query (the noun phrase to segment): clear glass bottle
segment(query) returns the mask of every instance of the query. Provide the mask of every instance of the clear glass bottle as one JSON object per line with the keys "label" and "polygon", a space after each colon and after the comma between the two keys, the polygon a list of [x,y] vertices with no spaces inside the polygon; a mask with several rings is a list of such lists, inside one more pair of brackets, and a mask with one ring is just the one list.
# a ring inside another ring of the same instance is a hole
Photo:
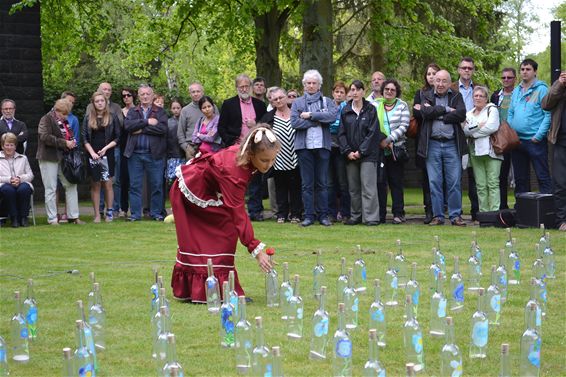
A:
{"label": "clear glass bottle", "polygon": [[272,352],[272,370],[271,377],[282,377],[284,376],[283,369],[281,353],[280,347],[278,346],[273,346],[271,350]]}
{"label": "clear glass bottle", "polygon": [[366,290],[367,276],[366,265],[362,257],[362,253],[361,246],[357,244],[357,248],[358,258],[354,263],[354,267],[353,286],[357,293],[364,293]]}
{"label": "clear glass bottle", "polygon": [[539,301],[539,297],[538,292],[539,288],[538,284],[537,279],[533,277],[530,282],[530,297],[525,307],[524,317],[525,329],[527,329],[530,311],[530,307],[534,304],[536,306],[535,327],[540,336],[542,334],[542,310]]}
{"label": "clear glass bottle", "polygon": [[77,307],[78,319],[83,320],[83,330],[87,346],[93,357],[93,363],[96,371],[98,371],[98,366],[96,354],[96,350],[93,332],[91,327],[86,318],[85,312],[82,300],[77,300]]}
{"label": "clear glass bottle", "polygon": [[431,313],[430,326],[429,335],[436,337],[440,337],[445,335],[446,321],[446,316],[447,300],[444,294],[443,283],[443,273],[440,271],[436,283],[435,291],[431,297]]}
{"label": "clear glass bottle", "polygon": [[11,320],[11,341],[12,359],[17,362],[24,363],[28,362],[30,357],[29,353],[28,330],[25,318],[22,312],[22,304],[19,290],[14,292],[15,306],[15,313]]}
{"label": "clear glass bottle", "polygon": [[546,231],[545,236],[546,242],[546,246],[543,250],[543,262],[545,266],[546,270],[546,278],[551,279],[555,279],[555,258],[553,250],[551,244],[550,233]]}
{"label": "clear glass bottle", "polygon": [[369,311],[369,329],[376,329],[376,334],[378,346],[382,347],[386,347],[386,316],[384,304],[381,300],[381,293],[380,280],[375,278],[374,283],[374,288],[375,292],[374,296],[374,300],[370,306]]}
{"label": "clear glass bottle", "polygon": [[476,312],[472,315],[471,326],[471,338],[469,350],[469,358],[486,358],[489,330],[489,322],[486,314],[483,310],[482,304],[484,293],[484,288],[480,288],[478,291],[478,300]]}
{"label": "clear glass bottle", "polygon": [[544,281],[546,277],[546,267],[543,260],[543,251],[539,243],[535,244],[535,255],[536,257],[533,263],[532,268],[533,276],[542,281]]}
{"label": "clear glass bottle", "polygon": [[[267,307],[278,307],[280,298],[279,297],[279,287],[278,274],[274,267],[273,267],[265,274],[265,279],[266,301]],[[274,266],[273,255],[268,255],[269,260],[271,265]]]}
{"label": "clear glass bottle", "polygon": [[487,313],[489,325],[499,325],[500,316],[501,310],[501,296],[498,285],[498,278],[495,264],[491,268],[491,283],[487,290],[486,299]]}
{"label": "clear glass bottle", "polygon": [[368,359],[364,365],[363,376],[374,377],[372,376],[381,377],[385,377],[385,370],[379,361],[379,350],[376,329],[369,329],[369,346]]}
{"label": "clear glass bottle", "polygon": [[445,343],[441,351],[441,371],[440,375],[444,377],[461,376],[463,371],[463,364],[462,355],[459,348],[455,343],[454,324],[452,317],[445,317],[446,324]]}
{"label": "clear glass bottle", "polygon": [[262,317],[255,317],[256,326],[255,335],[256,342],[252,354],[252,372],[254,376],[262,376],[269,375],[272,370],[272,357],[271,353],[269,349],[265,343],[264,332],[263,326]]}
{"label": "clear glass bottle", "polygon": [[498,376],[499,377],[511,377],[511,369],[510,365],[511,365],[509,353],[509,344],[505,343],[504,343],[502,344],[501,345],[500,366],[500,370]]}
{"label": "clear glass bottle", "polygon": [[508,275],[507,270],[505,266],[505,251],[502,249],[500,249],[499,254],[499,264],[496,270],[498,286],[500,292],[501,298],[501,304],[505,303],[507,299],[508,289],[507,290],[508,284]]}
{"label": "clear glass bottle", "polygon": [[154,266],[152,271],[154,277],[154,281],[150,288],[151,301],[150,310],[150,319],[152,319],[159,310],[159,294],[158,273],[158,269]]}
{"label": "clear glass bottle", "polygon": [[297,340],[302,338],[303,330],[303,326],[304,306],[303,301],[300,295],[299,288],[299,275],[295,275],[293,285],[293,296],[289,300],[289,312],[287,322],[287,335],[288,339]]}
{"label": "clear glass bottle", "polygon": [[520,270],[521,264],[519,255],[516,248],[516,239],[512,237],[510,250],[508,254],[507,264],[508,278],[508,285],[520,285],[520,277],[521,275]]}
{"label": "clear glass bottle", "polygon": [[430,282],[430,290],[431,294],[433,293],[436,282],[438,278],[438,274],[442,271],[439,265],[438,266],[436,247],[432,247],[432,262],[429,268]]}
{"label": "clear glass bottle", "polygon": [[343,302],[338,305],[338,327],[333,338],[333,376],[352,376],[352,342],[349,334],[346,328],[345,321],[345,306]]}
{"label": "clear glass bottle", "polygon": [[483,266],[483,258],[481,248],[477,240],[477,232],[473,231],[472,232],[472,238],[474,242],[475,246],[475,254],[476,258],[479,262],[480,266],[480,271]]}
{"label": "clear glass bottle", "polygon": [[470,255],[467,261],[468,269],[467,267],[468,279],[468,291],[477,291],[481,287],[480,280],[482,275],[481,268],[481,264],[476,256],[476,245],[475,241],[472,241],[470,251]]}
{"label": "clear glass bottle", "polygon": [[326,350],[328,342],[329,314],[325,309],[326,299],[326,287],[322,286],[320,290],[319,303],[319,307],[314,313],[312,322],[313,326],[310,348],[309,358],[315,360],[322,359],[326,359]]}
{"label": "clear glass bottle", "polygon": [[452,312],[457,312],[461,311],[464,307],[464,289],[465,291],[464,281],[461,274],[459,270],[459,257],[454,255],[454,271],[450,279],[450,292],[448,298],[449,310]]}
{"label": "clear glass bottle", "polygon": [[281,320],[287,320],[289,309],[289,300],[293,294],[293,288],[291,283],[289,279],[288,262],[283,262],[283,280],[280,287],[280,306],[282,315],[281,316]]}
{"label": "clear glass bottle", "polygon": [[353,272],[352,268],[348,268],[349,274],[348,285],[344,292],[345,318],[345,325],[348,330],[357,328],[358,323],[359,299],[356,291],[352,285],[353,280],[352,277]]}
{"label": "clear glass bottle", "polygon": [[434,238],[436,245],[435,261],[442,272],[444,277],[446,277],[446,260],[444,255],[441,250],[439,236],[434,236]]}
{"label": "clear glass bottle", "polygon": [[158,332],[153,345],[153,350],[152,355],[156,361],[156,365],[158,376],[162,373],[163,368],[167,362],[168,335],[172,333],[171,330],[171,322],[170,318],[168,314],[168,310],[164,305],[159,309],[158,313],[160,313],[159,317],[159,321]]}
{"label": "clear glass bottle", "polygon": [[[94,289],[91,289],[88,294],[87,297],[87,309],[89,309],[94,303]],[[91,283],[92,288],[96,282],[95,274],[94,272],[90,272],[89,274],[89,278]]]}
{"label": "clear glass bottle", "polygon": [[339,276],[337,280],[337,287],[336,294],[338,303],[343,302],[344,302],[343,295],[344,289],[348,286],[348,282],[349,280],[346,265],[346,260],[343,256],[341,259],[341,271]]}
{"label": "clear glass bottle", "polygon": [[394,265],[398,280],[398,288],[405,288],[407,282],[409,278],[408,263],[403,253],[400,239],[397,239],[396,244],[397,242],[398,251],[395,256]]}
{"label": "clear glass bottle", "polygon": [[[169,302],[166,298],[165,292],[165,288],[158,288],[158,303],[159,307],[157,312],[151,320],[151,329],[154,343],[157,338],[160,331],[161,319],[162,314],[160,310],[161,306],[166,308],[166,315],[170,321],[170,309]],[[164,340],[166,345],[166,337]]]}
{"label": "clear glass bottle", "polygon": [[235,319],[239,318],[239,312],[238,308],[239,300],[238,294],[235,289],[235,272],[236,271],[233,270],[229,271],[229,302],[233,307],[234,313],[234,317]]}
{"label": "clear glass bottle", "polygon": [[220,337],[220,343],[222,347],[226,348],[230,348],[234,347],[234,309],[229,300],[230,292],[230,287],[228,281],[223,281],[223,296],[225,299],[222,304],[220,310],[220,329],[219,333]]}
{"label": "clear glass bottle", "polygon": [[88,347],[84,336],[83,321],[81,320],[76,320],[76,339],[77,347],[74,352],[75,375],[82,376],[95,376],[95,370],[93,356]]}
{"label": "clear glass bottle", "polygon": [[89,325],[91,326],[94,338],[95,343],[95,347],[97,352],[104,351],[106,347],[105,336],[105,330],[106,314],[102,303],[102,299],[100,291],[100,286],[98,282],[93,284],[94,299],[93,304],[89,309]]}
{"label": "clear glass bottle", "polygon": [[385,273],[384,282],[385,285],[384,290],[385,305],[389,307],[393,307],[398,305],[398,279],[394,264],[394,258],[392,253],[388,253],[389,260],[387,269]]}
{"label": "clear glass bottle", "polygon": [[[178,361],[176,353],[176,342],[174,333],[169,333],[167,337],[167,361],[163,368],[163,376],[168,377],[172,377],[173,373],[177,373],[178,376],[181,377],[183,376],[183,369]],[[171,371],[175,369],[177,370],[175,372]]]}
{"label": "clear glass bottle", "polygon": [[[70,348],[66,347],[64,348],[63,349],[63,361],[62,376],[65,377],[75,377],[73,358],[72,352]],[[1,369],[1,363],[0,366],[0,376],[6,376],[9,374],[2,374]]]}
{"label": "clear glass bottle", "polygon": [[245,296],[239,296],[239,319],[235,327],[235,349],[236,369],[239,374],[245,375],[249,374],[251,366],[251,357],[253,350],[253,329],[246,317],[246,305]]}
{"label": "clear glass bottle", "polygon": [[27,296],[23,303],[23,308],[25,316],[28,329],[28,338],[33,341],[37,336],[37,330],[38,310],[37,303],[35,299],[34,291],[33,286],[33,279],[29,279],[27,289]]}
{"label": "clear glass bottle", "polygon": [[423,339],[419,323],[413,315],[413,312],[411,308],[411,297],[406,295],[406,320],[403,327],[404,346],[405,350],[407,363],[411,363],[414,364],[413,369],[415,373],[420,373],[424,371],[425,367]]}
{"label": "clear glass bottle", "polygon": [[320,291],[321,287],[325,285],[325,268],[322,262],[321,250],[318,250],[316,256],[316,264],[313,269],[313,297],[317,300],[319,299]]}
{"label": "clear glass bottle", "polygon": [[540,372],[541,354],[542,339],[536,330],[535,326],[536,316],[536,306],[532,304],[529,308],[529,312],[527,328],[521,337],[520,350],[519,376],[539,376]]}
{"label": "clear glass bottle", "polygon": [[10,371],[9,372],[8,359],[8,347],[4,339],[0,336],[0,376],[8,376]]}
{"label": "clear glass bottle", "polygon": [[208,276],[205,283],[206,291],[207,308],[209,313],[214,314],[219,313],[221,303],[219,281],[214,275],[212,259],[208,259],[207,264]]}
{"label": "clear glass bottle", "polygon": [[542,251],[543,250],[546,248],[546,241],[547,243],[546,237],[546,233],[544,224],[540,224],[540,228],[541,234],[538,244],[539,242]]}
{"label": "clear glass bottle", "polygon": [[411,272],[411,279],[407,283],[405,289],[405,295],[409,295],[411,298],[411,303],[414,317],[418,319],[418,306],[420,299],[420,286],[417,280],[417,263],[413,261]]}

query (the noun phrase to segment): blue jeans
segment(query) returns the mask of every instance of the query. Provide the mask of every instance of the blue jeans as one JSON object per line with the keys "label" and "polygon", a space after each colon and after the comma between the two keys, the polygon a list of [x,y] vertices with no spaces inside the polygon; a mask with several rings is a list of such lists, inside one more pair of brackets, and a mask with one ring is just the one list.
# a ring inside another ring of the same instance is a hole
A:
{"label": "blue jeans", "polygon": [[131,210],[131,219],[141,220],[142,214],[142,191],[144,176],[144,172],[146,173],[149,181],[150,199],[150,216],[155,219],[162,218],[163,206],[163,183],[164,159],[160,159],[154,160],[150,153],[133,153],[128,160],[128,170],[130,174],[130,183],[129,198]]}
{"label": "blue jeans", "polygon": [[6,183],[0,186],[0,197],[4,199],[2,205],[7,211],[9,216],[13,218],[20,219],[27,218],[29,214],[31,198],[33,191],[27,182],[23,182],[17,187],[13,187],[10,183]]}
{"label": "blue jeans", "polygon": [[547,140],[545,139],[535,144],[530,140],[521,140],[521,145],[511,152],[511,156],[514,173],[516,187],[515,188],[515,194],[531,191],[530,182],[530,164],[531,162],[537,177],[540,192],[546,194],[551,194],[553,191],[552,186],[552,182],[549,171],[548,156],[548,149]]}
{"label": "blue jeans", "polygon": [[264,210],[262,201],[263,197],[263,178],[264,174],[256,172],[253,176],[248,186],[248,200],[247,204],[250,217],[256,217],[262,215]]}
{"label": "blue jeans", "polygon": [[462,173],[462,169],[461,158],[458,152],[455,140],[441,141],[430,139],[428,149],[426,163],[431,193],[433,216],[444,220],[444,192],[443,188],[445,183],[449,218],[452,220],[460,216],[462,207],[461,177]]}
{"label": "blue jeans", "polygon": [[121,151],[119,146],[114,147],[114,157],[115,163],[113,185],[113,191],[114,195],[113,204],[113,209],[117,214],[120,209],[121,197],[121,180],[120,182],[121,171],[120,167],[121,161]]}
{"label": "blue jeans", "polygon": [[[330,154],[329,150],[322,148],[317,149],[302,149],[296,151],[298,158],[299,166],[301,174],[302,186],[301,184],[305,219],[314,220],[318,217],[318,220],[328,219],[328,191],[327,182]],[[316,192],[316,215],[315,212],[315,190]]]}

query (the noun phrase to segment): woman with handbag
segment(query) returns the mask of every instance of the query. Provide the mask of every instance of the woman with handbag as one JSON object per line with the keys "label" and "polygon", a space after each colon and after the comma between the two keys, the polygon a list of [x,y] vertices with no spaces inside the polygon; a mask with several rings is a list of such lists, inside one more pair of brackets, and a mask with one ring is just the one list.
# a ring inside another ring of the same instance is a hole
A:
{"label": "woman with handbag", "polygon": [[473,92],[473,98],[474,108],[466,114],[466,120],[463,126],[464,133],[468,138],[468,142],[470,154],[470,159],[473,169],[476,182],[480,212],[494,211],[498,211],[500,206],[500,198],[499,177],[503,156],[495,153],[492,143],[489,136],[499,129],[500,122],[498,109],[494,104],[488,103],[488,92],[487,88],[480,86],[475,86]]}
{"label": "woman with handbag", "polygon": [[59,178],[65,190],[68,223],[83,224],[85,223],[79,219],[79,213],[77,184],[69,182],[63,173],[62,161],[64,153],[72,150],[77,147],[77,143],[67,121],[67,117],[72,108],[72,104],[66,99],[60,99],[56,101],[52,110],[41,118],[38,127],[38,147],[36,157],[39,162],[40,171],[44,187],[45,204],[48,223],[52,225],[58,225],[56,198],[57,179]]}
{"label": "woman with handbag", "polygon": [[338,141],[342,155],[346,158],[346,169],[350,199],[351,212],[350,219],[346,221],[344,225],[354,225],[363,223],[369,226],[379,225],[379,202],[376,188],[378,165],[381,161],[381,151],[378,144],[386,137],[380,131],[376,107],[364,98],[365,90],[363,83],[358,80],[354,80],[349,88],[352,98],[342,110],[338,135]]}
{"label": "woman with handbag", "polygon": [[[382,90],[384,99],[379,105],[377,110],[381,131],[386,135],[385,139],[381,141],[380,146],[384,153],[384,172],[386,180],[391,192],[392,202],[393,224],[400,224],[406,221],[404,207],[404,189],[403,184],[405,163],[409,161],[409,156],[406,144],[406,138],[405,134],[409,126],[410,112],[407,103],[400,99],[401,95],[401,88],[399,83],[394,79],[387,79],[382,86]],[[380,192],[380,205],[387,202],[387,192]],[[383,207],[381,218],[384,218],[386,212]]]}

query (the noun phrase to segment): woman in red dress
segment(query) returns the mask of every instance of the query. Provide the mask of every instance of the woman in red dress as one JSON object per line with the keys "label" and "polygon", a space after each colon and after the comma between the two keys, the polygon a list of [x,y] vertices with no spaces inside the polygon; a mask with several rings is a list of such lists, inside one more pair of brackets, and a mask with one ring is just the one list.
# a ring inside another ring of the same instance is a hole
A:
{"label": "woman in red dress", "polygon": [[235,145],[213,154],[206,153],[177,168],[177,178],[170,191],[170,198],[175,221],[178,244],[176,263],[174,267],[171,281],[174,298],[200,303],[206,303],[205,282],[207,275],[207,259],[212,259],[215,274],[221,286],[228,279],[229,271],[235,270],[235,290],[240,295],[244,295],[235,268],[234,259],[238,238],[257,261],[259,266],[264,272],[268,272],[272,267],[264,251],[265,245],[255,238],[251,223],[245,209],[245,195],[248,184],[255,173],[266,173],[272,166],[281,145],[267,125],[261,125],[250,131],[242,145]]}

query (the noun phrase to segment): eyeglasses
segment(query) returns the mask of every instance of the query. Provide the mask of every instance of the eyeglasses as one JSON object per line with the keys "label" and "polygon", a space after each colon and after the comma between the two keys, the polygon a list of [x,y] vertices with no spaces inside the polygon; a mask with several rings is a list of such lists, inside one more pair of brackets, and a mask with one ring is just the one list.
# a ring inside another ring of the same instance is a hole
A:
{"label": "eyeglasses", "polygon": [[467,71],[473,71],[474,69],[473,67],[465,66],[463,67],[458,67],[461,69]]}
{"label": "eyeglasses", "polygon": [[396,91],[396,89],[394,88],[384,88],[384,90],[383,88],[384,92],[391,92],[395,93]]}
{"label": "eyeglasses", "polygon": [[511,80],[515,79],[515,76],[502,76],[501,79],[504,80]]}
{"label": "eyeglasses", "polygon": [[287,96],[289,97],[287,98],[297,98],[297,95],[291,94]]}
{"label": "eyeglasses", "polygon": [[122,98],[132,97],[132,94],[126,93],[127,94],[122,94]]}

